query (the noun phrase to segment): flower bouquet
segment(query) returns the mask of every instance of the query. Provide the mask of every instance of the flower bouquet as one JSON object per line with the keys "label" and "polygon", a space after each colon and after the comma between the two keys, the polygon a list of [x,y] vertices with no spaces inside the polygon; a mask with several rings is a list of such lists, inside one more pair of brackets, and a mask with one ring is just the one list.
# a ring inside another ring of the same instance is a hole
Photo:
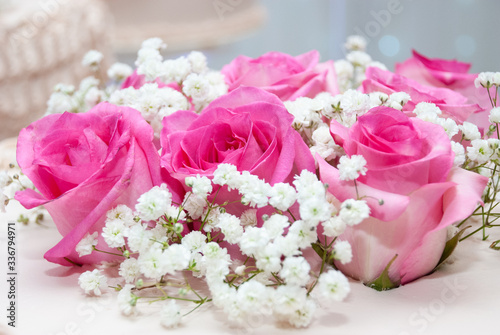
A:
{"label": "flower bouquet", "polygon": [[[40,222],[46,209],[63,237],[59,243],[45,253],[46,260],[65,266],[93,265],[94,269],[82,273],[77,282],[88,295],[101,295],[104,290],[115,290],[120,311],[127,316],[141,314],[142,305],[156,303],[160,322],[166,327],[177,327],[182,317],[208,302],[224,311],[230,321],[240,323],[250,316],[270,315],[295,327],[309,326],[319,305],[342,301],[350,292],[348,277],[380,291],[402,286],[432,272],[446,260],[460,240],[477,233],[487,240],[487,231],[495,226],[498,183],[500,108],[496,108],[499,73],[468,74],[469,64],[425,57],[418,53],[391,72],[364,52],[365,41],[356,35],[348,39],[346,60],[320,62],[316,51],[294,57],[273,51],[255,59],[240,56],[218,71],[209,70],[205,56],[197,51],[176,59],[164,60],[160,52],[167,46],[156,37],[145,41],[139,51],[135,70],[120,62],[108,69],[106,82],[91,75],[77,87],[59,84],[49,101],[47,115],[20,131],[17,149],[18,173],[15,167],[1,174],[3,204],[14,198],[31,211],[19,220]],[[101,54],[95,51],[87,53],[83,63],[99,74]],[[205,289],[192,283],[203,280]]]}

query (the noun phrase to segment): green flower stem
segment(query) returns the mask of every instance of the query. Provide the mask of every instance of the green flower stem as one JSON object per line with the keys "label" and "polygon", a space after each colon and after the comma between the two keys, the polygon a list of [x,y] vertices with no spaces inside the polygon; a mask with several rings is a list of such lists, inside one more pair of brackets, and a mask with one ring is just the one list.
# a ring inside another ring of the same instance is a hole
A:
{"label": "green flower stem", "polygon": [[126,258],[125,257],[123,254],[114,253],[105,251],[98,249],[94,246],[93,245],[93,250],[99,252],[108,254],[113,255],[119,256],[122,257]]}

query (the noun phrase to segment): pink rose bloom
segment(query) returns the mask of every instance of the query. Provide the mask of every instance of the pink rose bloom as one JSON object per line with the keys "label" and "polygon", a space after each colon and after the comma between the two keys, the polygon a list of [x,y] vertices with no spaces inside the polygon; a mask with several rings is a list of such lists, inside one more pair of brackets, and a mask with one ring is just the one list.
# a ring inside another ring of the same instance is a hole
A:
{"label": "pink rose bloom", "polygon": [[[28,176],[40,193],[29,189],[16,194],[16,199],[27,208],[44,205],[49,212],[60,233],[64,236],[60,242],[46,253],[44,257],[49,261],[63,265],[71,265],[70,260],[75,263],[95,263],[113,257],[103,253],[94,252],[90,255],[80,257],[74,248],[87,233],[101,232],[106,216],[106,212],[119,204],[124,204],[133,208],[139,196],[154,186],[167,182],[171,185],[177,185],[177,190],[182,190],[175,180],[171,180],[166,173],[162,174],[159,155],[153,143],[153,130],[136,110],[126,107],[119,107],[106,103],[101,103],[87,113],[77,114],[68,113],[49,115],[33,123],[21,131],[18,139],[17,156],[18,163],[24,174]],[[97,248],[110,251],[100,235]],[[181,199],[175,191],[173,196],[177,201]]]}
{"label": "pink rose bloom", "polygon": [[[395,72],[398,74],[414,80],[423,85],[450,89],[466,97],[469,104],[477,104],[487,111],[479,115],[473,115],[474,119],[468,120],[477,124],[480,119],[487,122],[486,127],[489,127],[488,117],[488,113],[492,106],[486,90],[481,87],[476,89],[474,81],[479,74],[468,73],[472,64],[451,60],[446,60],[437,58],[431,59],[424,56],[413,50],[413,57],[402,63],[395,64]],[[484,127],[484,123],[478,125]]]}
{"label": "pink rose bloom", "polygon": [[468,99],[461,94],[447,88],[422,85],[416,81],[394,73],[374,67],[369,67],[366,72],[366,78],[362,84],[362,89],[364,93],[379,92],[390,94],[397,92],[406,92],[411,96],[411,100],[403,107],[403,111],[414,111],[415,105],[421,102],[428,102],[436,104],[443,112],[443,116],[452,118],[460,124],[467,120],[473,114],[483,110],[479,105],[468,103]]}
{"label": "pink rose bloom", "polygon": [[[353,251],[353,260],[347,264],[337,263],[337,267],[347,275],[369,284],[379,277],[391,260],[398,255],[389,269],[390,280],[396,285],[405,284],[429,273],[435,268],[442,254],[447,238],[447,226],[463,219],[472,213],[480,201],[482,193],[488,181],[486,177],[453,166],[454,157],[449,139],[441,127],[406,115],[394,109],[386,107],[377,107],[364,114],[350,129],[332,121],[330,130],[336,142],[343,147],[348,156],[361,155],[367,160],[367,173],[356,180],[359,196],[366,200],[371,210],[370,217],[358,225],[347,228],[338,239],[350,241]],[[320,178],[329,185],[329,191],[340,201],[356,197],[356,189],[353,181],[343,181],[339,179],[339,171],[323,160],[319,160]],[[385,204],[379,205],[378,200],[383,200]]]}
{"label": "pink rose bloom", "polygon": [[161,136],[162,152],[162,164],[174,178],[184,183],[185,177],[198,174],[211,177],[220,163],[229,163],[235,165],[239,171],[248,171],[272,184],[291,180],[295,174],[303,169],[315,170],[314,159],[301,137],[292,127],[293,117],[286,109],[281,101],[274,95],[254,87],[242,87],[213,101],[199,115],[189,111],[179,111],[164,118]]}
{"label": "pink rose bloom", "polygon": [[294,100],[299,97],[306,97],[313,98],[319,93],[324,92],[328,92],[334,95],[339,93],[333,61],[329,61],[324,63],[318,63],[319,59],[319,55],[318,51],[314,50],[309,52],[295,57],[279,52],[269,52],[255,59],[245,56],[240,56],[235,59],[229,64],[223,67],[221,72],[225,77],[229,88],[229,92],[234,90],[241,86],[254,86],[276,95],[283,101],[290,100]]}

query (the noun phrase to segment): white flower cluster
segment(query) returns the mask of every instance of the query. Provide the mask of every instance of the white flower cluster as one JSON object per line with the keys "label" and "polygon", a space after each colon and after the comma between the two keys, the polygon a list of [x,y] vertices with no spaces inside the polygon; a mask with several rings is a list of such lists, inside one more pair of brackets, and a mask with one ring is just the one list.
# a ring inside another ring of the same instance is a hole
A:
{"label": "white flower cluster", "polygon": [[[17,165],[11,164],[7,170],[0,170],[0,212],[6,212],[6,208],[10,202],[14,199],[16,192],[28,189],[35,189],[34,185],[28,177],[22,173]],[[48,213],[44,207],[40,206],[25,211],[17,217],[17,222],[26,225],[30,223],[40,224],[45,223],[45,219],[49,217]]]}
{"label": "white flower cluster", "polygon": [[117,105],[121,105],[133,108],[141,112],[142,117],[151,124],[158,138],[162,128],[162,122],[163,118],[179,110],[189,110],[189,102],[185,96],[180,92],[169,87],[159,87],[157,83],[147,83],[138,89],[131,87],[116,91],[112,93],[109,99],[110,103]]}
{"label": "white flower cluster", "polygon": [[474,82],[475,86],[478,88],[483,87],[488,89],[494,86],[498,88],[500,85],[500,72],[482,72],[480,73],[479,73]]}
{"label": "white flower cluster", "polygon": [[348,36],[345,46],[347,52],[346,59],[342,59],[335,61],[335,69],[340,91],[344,92],[350,89],[356,89],[362,82],[365,78],[365,72],[368,67],[378,67],[387,70],[387,68],[384,64],[372,60],[371,56],[365,52],[367,42],[364,37],[357,35]]}
{"label": "white flower cluster", "polygon": [[[304,170],[296,177],[292,185],[285,183],[269,184],[246,171],[240,172],[231,164],[222,164],[214,171],[212,181],[207,177],[198,175],[186,178],[185,183],[191,188],[178,208],[172,203],[172,195],[165,185],[157,186],[140,196],[134,210],[121,204],[108,212],[101,236],[109,248],[117,250],[116,254],[125,256],[118,269],[124,283],[118,295],[119,309],[125,315],[136,315],[138,302],[149,299],[137,290],[144,287],[146,281],[154,281],[152,287],[161,287],[178,271],[190,271],[196,277],[205,278],[215,305],[226,312],[230,320],[238,322],[257,315],[272,315],[297,327],[307,326],[312,320],[317,305],[316,300],[342,301],[350,291],[348,282],[343,274],[325,266],[325,272],[312,276],[313,270],[303,251],[318,243],[317,226],[329,222],[336,208],[327,200],[327,190],[314,173]],[[241,193],[243,204],[250,207],[237,216],[226,211],[226,203],[217,204],[217,191],[221,186]],[[98,269],[81,275],[79,281],[86,293],[99,295],[106,284],[106,279]],[[161,323],[166,327],[175,327],[181,320],[180,307],[169,299],[161,309]],[[328,245],[329,257],[344,263],[351,261],[352,253],[349,242],[339,241]],[[98,231],[85,236],[75,248],[81,257],[100,250],[98,244]],[[362,208],[354,202],[341,208],[339,216],[350,225],[362,214]],[[187,282],[177,293],[187,300],[190,294],[195,294],[197,305],[205,301]],[[182,235],[185,226],[198,222],[198,229]],[[233,245],[240,251],[229,253],[222,243]],[[259,208],[266,207],[266,214],[258,217]],[[242,255],[251,259],[241,263]],[[292,213],[301,216],[296,220]],[[314,295],[310,294],[315,286]]]}
{"label": "white flower cluster", "polygon": [[160,51],[166,47],[164,43],[158,38],[153,38],[143,42],[142,48],[138,51],[138,57],[136,63],[137,69],[137,73],[144,75],[147,81],[154,81],[159,80],[164,83],[177,83],[185,95],[191,99],[195,110],[200,111],[207,105],[216,98],[227,93],[228,89],[223,76],[220,72],[208,70],[206,57],[201,52],[195,51],[186,56],[182,56],[176,59],[163,60]]}

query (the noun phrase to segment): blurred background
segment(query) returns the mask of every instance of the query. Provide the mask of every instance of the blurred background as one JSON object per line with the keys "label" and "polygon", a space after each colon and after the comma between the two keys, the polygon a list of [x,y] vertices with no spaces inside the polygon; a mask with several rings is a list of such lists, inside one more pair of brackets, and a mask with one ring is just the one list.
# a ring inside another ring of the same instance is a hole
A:
{"label": "blurred background", "polygon": [[500,13],[500,2],[496,0],[292,0],[92,0],[81,1],[61,0],[0,0],[0,139],[16,135],[20,129],[44,114],[47,100],[55,84],[61,82],[77,85],[80,80],[89,74],[81,65],[81,59],[87,50],[96,49],[103,53],[105,66],[117,60],[133,65],[141,40],[155,36],[162,37],[168,46],[164,57],[175,57],[194,49],[206,52],[210,68],[219,69],[240,54],[256,57],[270,51],[279,51],[296,55],[315,49],[321,53],[321,61],[345,58],[343,45],[347,36],[355,34],[364,36],[368,42],[367,52],[376,60],[384,63],[392,71],[395,63],[408,59],[413,48],[426,56],[460,60],[473,63],[472,72],[500,71],[495,24]]}

